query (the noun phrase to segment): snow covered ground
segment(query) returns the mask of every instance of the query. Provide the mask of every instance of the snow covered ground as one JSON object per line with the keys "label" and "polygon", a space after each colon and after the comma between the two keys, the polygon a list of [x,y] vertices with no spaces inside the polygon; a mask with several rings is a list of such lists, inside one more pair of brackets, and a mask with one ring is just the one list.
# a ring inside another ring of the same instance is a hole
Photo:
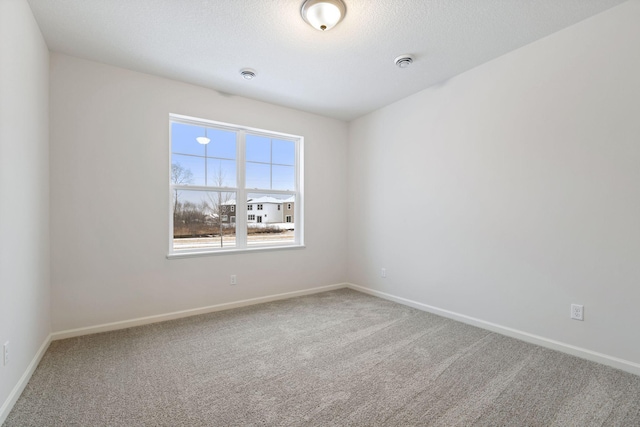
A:
{"label": "snow covered ground", "polygon": [[246,226],[249,228],[264,228],[271,227],[286,230],[293,230],[294,228],[294,223],[250,223]]}

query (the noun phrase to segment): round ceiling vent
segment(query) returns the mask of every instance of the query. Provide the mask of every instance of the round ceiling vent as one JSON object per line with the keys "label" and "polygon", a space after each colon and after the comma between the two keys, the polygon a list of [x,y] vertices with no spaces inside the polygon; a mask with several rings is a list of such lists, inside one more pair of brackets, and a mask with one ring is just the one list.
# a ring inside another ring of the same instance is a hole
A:
{"label": "round ceiling vent", "polygon": [[407,54],[399,56],[395,59],[395,64],[400,68],[405,68],[409,67],[412,63],[413,59],[411,55],[405,55]]}
{"label": "round ceiling vent", "polygon": [[250,69],[242,69],[240,72],[240,73],[245,80],[251,80],[256,77],[256,74],[254,70]]}

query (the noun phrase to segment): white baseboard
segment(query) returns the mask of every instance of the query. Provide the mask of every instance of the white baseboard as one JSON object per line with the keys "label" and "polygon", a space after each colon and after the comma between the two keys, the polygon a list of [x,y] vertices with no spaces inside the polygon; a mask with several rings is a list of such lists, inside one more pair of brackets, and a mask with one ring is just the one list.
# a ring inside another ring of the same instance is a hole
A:
{"label": "white baseboard", "polygon": [[2,425],[8,416],[13,407],[25,388],[43,356],[48,348],[51,341],[51,333],[46,338],[21,377],[5,401],[0,408],[0,425]]}
{"label": "white baseboard", "polygon": [[613,367],[636,375],[640,375],[640,364],[557,341],[504,326],[425,304],[361,286],[349,283],[348,288],[395,302],[428,312],[475,326],[540,346]]}
{"label": "white baseboard", "polygon": [[139,318],[73,329],[54,332],[51,336],[52,340],[58,340],[85,335],[122,329],[154,323],[181,318],[202,314],[242,307],[273,301],[287,299],[295,297],[313,294],[347,287],[347,283],[341,283],[297,291],[266,296],[198,308]]}

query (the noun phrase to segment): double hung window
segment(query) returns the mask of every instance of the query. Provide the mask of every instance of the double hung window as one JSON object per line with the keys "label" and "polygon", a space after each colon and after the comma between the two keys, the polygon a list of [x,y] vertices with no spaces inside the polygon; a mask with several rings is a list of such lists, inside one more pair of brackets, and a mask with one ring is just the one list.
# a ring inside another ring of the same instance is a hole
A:
{"label": "double hung window", "polygon": [[[171,114],[170,119],[170,206],[170,237],[169,256],[295,246],[303,246],[302,172],[303,144],[302,137]],[[289,212],[283,216],[282,203],[293,210],[293,221]],[[246,212],[260,211],[258,216]]]}

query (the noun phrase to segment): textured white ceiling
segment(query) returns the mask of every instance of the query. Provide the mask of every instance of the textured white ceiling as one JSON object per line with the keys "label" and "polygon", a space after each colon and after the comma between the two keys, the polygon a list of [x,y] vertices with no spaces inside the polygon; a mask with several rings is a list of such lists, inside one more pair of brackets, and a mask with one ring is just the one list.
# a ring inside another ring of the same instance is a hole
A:
{"label": "textured white ceiling", "polygon": [[[333,29],[323,33],[311,27],[300,18],[300,0],[28,0],[50,50],[212,88],[224,93],[239,95],[341,119],[350,120],[428,87],[619,4],[625,0],[345,0],[347,11],[345,19]],[[394,57],[404,53],[414,54],[415,62],[409,69],[399,69],[393,64]],[[240,77],[239,70],[245,66],[257,70],[257,78],[247,82]]]}

